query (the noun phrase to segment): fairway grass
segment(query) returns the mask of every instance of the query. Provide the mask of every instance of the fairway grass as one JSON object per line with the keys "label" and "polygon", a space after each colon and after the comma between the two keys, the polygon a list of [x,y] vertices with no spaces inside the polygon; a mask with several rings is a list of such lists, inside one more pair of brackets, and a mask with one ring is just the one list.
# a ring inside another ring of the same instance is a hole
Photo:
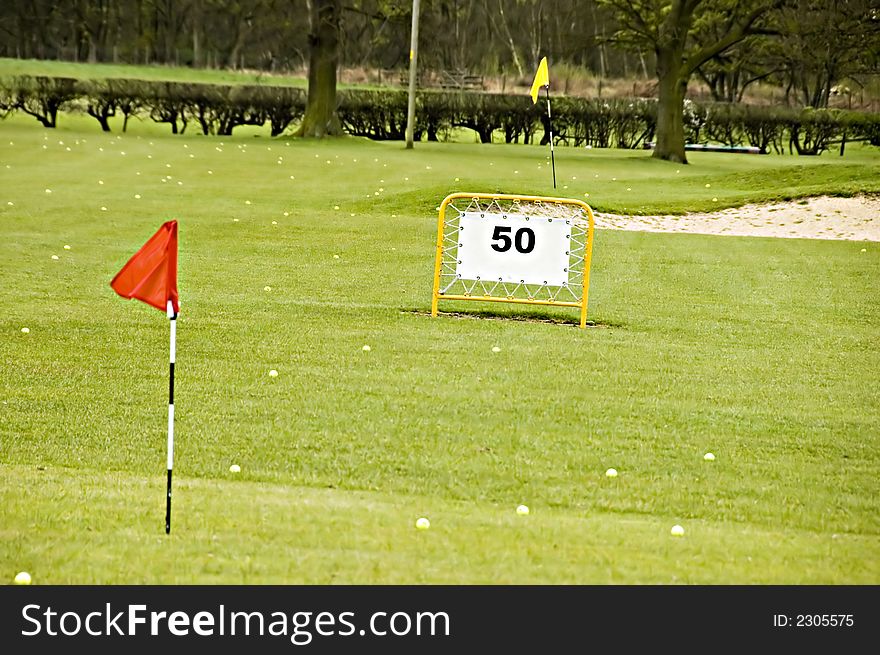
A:
{"label": "fairway grass", "polygon": [[[126,134],[101,134],[91,119],[64,116],[59,130],[46,130],[20,116],[0,123],[0,433],[0,581],[28,569],[36,583],[279,583],[876,584],[880,579],[880,392],[875,385],[880,364],[880,247],[878,243],[596,231],[587,330],[575,328],[576,312],[458,303],[440,305],[449,314],[429,318],[437,205],[451,191],[523,192],[585,199],[601,211],[676,213],[791,196],[880,191],[880,152],[854,147],[844,158],[750,157],[695,152],[690,167],[653,161],[646,152],[560,149],[560,187],[553,190],[543,148],[520,146],[380,143],[349,139],[309,142],[271,139],[244,131],[235,137],[173,136],[146,122]],[[162,313],[114,295],[108,281],[164,220],[180,221],[180,313],[177,351],[174,528],[163,535],[168,326]],[[418,516],[431,518],[431,530],[415,530]],[[514,513],[521,502],[532,508],[528,517]],[[669,535],[673,524],[685,527],[683,538]]]}
{"label": "fairway grass", "polygon": [[[671,538],[669,530],[678,517],[539,508],[526,516],[516,515],[515,506],[393,494],[303,487],[232,479],[231,474],[210,479],[183,479],[175,489],[175,526],[170,537],[158,531],[156,517],[163,515],[163,479],[100,471],[0,466],[6,485],[0,488],[0,497],[6,510],[0,555],[34,574],[34,584],[291,584],[329,584],[361,582],[396,584],[725,584],[735,581],[754,584],[833,584],[842,580],[866,583],[876,580],[877,569],[873,539],[862,535],[827,534],[706,519],[687,521],[684,538]],[[415,530],[414,523],[419,516],[430,516],[430,530]],[[23,495],[12,488],[19,485],[34,491]]]}
{"label": "fairway grass", "polygon": [[222,69],[195,69],[183,66],[163,65],[138,65],[99,63],[72,62],[68,61],[0,58],[0,77],[7,77],[24,75],[62,77],[99,80],[106,79],[135,79],[151,81],[162,81],[221,84],[263,84],[279,86],[306,86],[306,79],[301,76],[274,74],[266,72],[239,71]]}

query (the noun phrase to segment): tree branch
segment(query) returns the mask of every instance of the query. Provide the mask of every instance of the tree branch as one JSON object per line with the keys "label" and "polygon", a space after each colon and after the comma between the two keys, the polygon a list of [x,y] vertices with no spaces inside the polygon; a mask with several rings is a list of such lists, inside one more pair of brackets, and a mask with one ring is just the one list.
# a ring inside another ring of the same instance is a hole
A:
{"label": "tree branch", "polygon": [[766,5],[757,7],[739,23],[732,27],[730,31],[715,43],[700,48],[686,59],[682,64],[682,73],[688,76],[709,60],[731,47],[748,36],[760,33],[761,28],[753,28],[754,23],[768,12],[780,6],[786,0],[774,0]]}
{"label": "tree branch", "polygon": [[360,14],[366,17],[371,18],[378,21],[388,21],[389,16],[377,12],[373,12],[367,11],[361,8],[350,5],[346,5],[342,7],[342,11],[348,11],[354,13]]}

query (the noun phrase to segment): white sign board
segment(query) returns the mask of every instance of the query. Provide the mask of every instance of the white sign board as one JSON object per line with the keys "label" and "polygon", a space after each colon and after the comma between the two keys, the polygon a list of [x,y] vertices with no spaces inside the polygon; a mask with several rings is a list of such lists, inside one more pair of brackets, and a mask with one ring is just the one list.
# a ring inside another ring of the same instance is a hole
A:
{"label": "white sign board", "polygon": [[568,274],[571,228],[571,224],[564,219],[555,219],[512,214],[465,212],[460,216],[456,275],[461,279],[554,286],[565,286],[568,282]]}

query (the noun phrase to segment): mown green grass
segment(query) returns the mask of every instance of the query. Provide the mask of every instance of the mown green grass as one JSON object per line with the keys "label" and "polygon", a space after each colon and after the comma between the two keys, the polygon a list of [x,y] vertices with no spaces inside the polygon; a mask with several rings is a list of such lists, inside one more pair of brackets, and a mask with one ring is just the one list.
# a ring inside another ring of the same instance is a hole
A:
{"label": "mown green grass", "polygon": [[[207,177],[208,167],[192,169],[200,181],[197,192],[224,190],[218,201],[245,201],[253,187],[276,208],[291,203],[324,211],[345,200],[347,209],[388,214],[407,207],[421,214],[433,210],[449,192],[473,190],[572,197],[585,200],[597,211],[631,214],[682,213],[739,206],[746,203],[796,199],[825,194],[848,196],[864,193],[880,193],[880,149],[855,143],[842,158],[830,153],[817,157],[740,155],[725,153],[689,153],[690,166],[654,160],[647,151],[557,148],[556,158],[557,188],[553,188],[549,149],[534,145],[461,143],[418,143],[416,164],[398,142],[375,142],[348,136],[327,144],[299,144],[289,139],[271,139],[268,128],[238,127],[233,137],[204,137],[192,123],[184,135],[172,136],[169,127],[144,118],[130,121],[126,134],[121,133],[122,118],[111,119],[112,135],[100,133],[96,120],[78,113],[60,115],[58,130],[43,130],[33,118],[19,113],[7,120],[6,125],[38,128],[27,132],[42,142],[22,155],[34,166],[98,165],[113,153],[126,152],[144,162],[141,172],[156,171],[160,174],[143,180],[147,187],[169,191],[159,180],[166,171],[153,160],[155,147],[170,147],[164,157],[177,166],[197,166],[196,154],[216,168],[214,177]],[[68,140],[58,149],[66,135],[85,144],[111,142],[104,154],[91,147],[77,148],[78,158],[57,159],[42,157],[41,145],[63,152],[76,145]],[[267,179],[259,170],[239,170],[255,161],[276,160],[279,155],[283,160]],[[295,164],[296,181],[279,175]],[[323,184],[318,193],[301,194],[303,184],[310,188]],[[245,184],[229,185],[228,175],[240,176]],[[132,170],[118,170],[125,180],[131,179]],[[174,193],[186,195],[194,191],[188,187]]]}
{"label": "mown green grass", "polygon": [[[844,580],[876,580],[873,537],[853,534],[827,535],[788,527],[692,519],[682,540],[669,537],[669,517],[636,513],[618,514],[539,508],[525,518],[498,504],[360,491],[342,491],[238,480],[217,473],[213,479],[184,478],[176,484],[174,530],[167,538],[156,525],[163,512],[160,485],[137,475],[89,470],[0,466],[3,476],[36,492],[23,495],[6,484],[0,490],[8,518],[2,530],[4,561],[4,576],[20,569],[32,571],[35,584],[333,584],[350,582],[396,584],[726,584],[739,580],[768,585],[783,579],[792,584],[834,584]],[[431,530],[418,532],[413,526],[416,516],[430,515]]]}
{"label": "mown green grass", "polygon": [[[144,123],[125,136],[100,134],[85,118],[70,117],[54,132],[19,117],[0,123],[0,276],[0,459],[4,516],[0,546],[0,577],[29,569],[37,582],[458,583],[876,583],[880,578],[878,350],[880,249],[868,243],[598,231],[594,248],[589,317],[597,327],[576,329],[573,312],[449,304],[465,316],[429,317],[437,204],[451,191],[553,192],[543,148],[518,146],[374,143],[353,139],[307,142],[240,135],[232,138],[172,137]],[[654,161],[644,152],[565,150],[559,153],[560,195],[585,198],[598,208],[673,212],[809,193],[876,190],[878,155],[865,147],[842,158],[747,157],[697,152],[688,168]],[[175,526],[169,539],[163,535],[168,325],[160,312],[116,296],[107,284],[132,253],[169,218],[179,219],[181,313],[178,330]],[[422,514],[433,522],[427,533],[412,527]],[[674,523],[685,526],[685,538],[668,536]],[[533,509],[527,518],[513,513],[520,502]]]}
{"label": "mown green grass", "polygon": [[99,64],[66,61],[0,58],[0,77],[23,75],[67,77],[77,79],[136,79],[152,81],[167,81],[224,84],[268,84],[280,86],[306,86],[306,79],[302,77],[221,69],[195,69],[183,66],[157,65]]}

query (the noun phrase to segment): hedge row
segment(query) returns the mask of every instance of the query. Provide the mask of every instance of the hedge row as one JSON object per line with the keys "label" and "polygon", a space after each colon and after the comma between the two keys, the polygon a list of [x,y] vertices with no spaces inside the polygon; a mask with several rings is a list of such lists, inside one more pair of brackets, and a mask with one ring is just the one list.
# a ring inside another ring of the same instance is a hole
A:
{"label": "hedge row", "polygon": [[169,124],[173,133],[183,133],[190,122],[196,122],[204,134],[230,135],[235,127],[242,125],[264,125],[269,122],[273,136],[279,135],[294,121],[302,116],[306,98],[303,90],[289,87],[259,86],[231,86],[118,79],[87,81],[56,77],[18,77],[0,81],[0,111],[4,114],[18,110],[33,116],[46,127],[55,127],[59,111],[80,111],[94,117],[105,131],[110,131],[109,118],[122,115],[124,132],[131,117],[148,117],[153,121]]}
{"label": "hedge row", "polygon": [[763,153],[774,151],[781,154],[786,149],[801,155],[816,155],[830,148],[832,144],[850,141],[865,141],[875,146],[880,146],[880,114],[828,109],[805,108],[800,110],[781,107],[758,107],[739,104],[713,103],[700,106],[686,101],[685,114],[685,125],[688,142],[697,143],[718,143],[733,147],[745,145],[756,147]]}
{"label": "hedge row", "polygon": [[[270,86],[233,86],[172,82],[153,82],[127,79],[84,81],[66,78],[25,76],[0,80],[0,115],[19,110],[33,116],[47,127],[54,127],[60,111],[80,111],[94,117],[105,131],[110,131],[109,118],[123,115],[123,132],[132,116],[169,124],[173,133],[183,133],[191,122],[198,125],[204,134],[230,135],[235,127],[243,125],[270,126],[272,136],[278,136],[303,117],[307,98],[304,89]],[[686,101],[684,116],[688,143],[719,143],[733,147],[748,145],[765,152],[787,150],[804,155],[817,155],[839,141],[864,140],[880,147],[880,115],[856,112],[752,106],[733,104],[698,104]],[[485,144],[502,134],[506,143],[531,143],[539,133],[542,145],[549,141],[550,128],[544,101],[533,104],[528,96],[469,92],[425,91],[418,93],[416,139],[446,140],[456,128],[471,128]],[[653,140],[656,124],[656,101],[643,99],[610,100],[557,97],[552,100],[554,142],[574,146],[638,148]],[[407,93],[399,90],[347,90],[338,92],[338,115],[347,133],[379,140],[403,140],[406,126]]]}

